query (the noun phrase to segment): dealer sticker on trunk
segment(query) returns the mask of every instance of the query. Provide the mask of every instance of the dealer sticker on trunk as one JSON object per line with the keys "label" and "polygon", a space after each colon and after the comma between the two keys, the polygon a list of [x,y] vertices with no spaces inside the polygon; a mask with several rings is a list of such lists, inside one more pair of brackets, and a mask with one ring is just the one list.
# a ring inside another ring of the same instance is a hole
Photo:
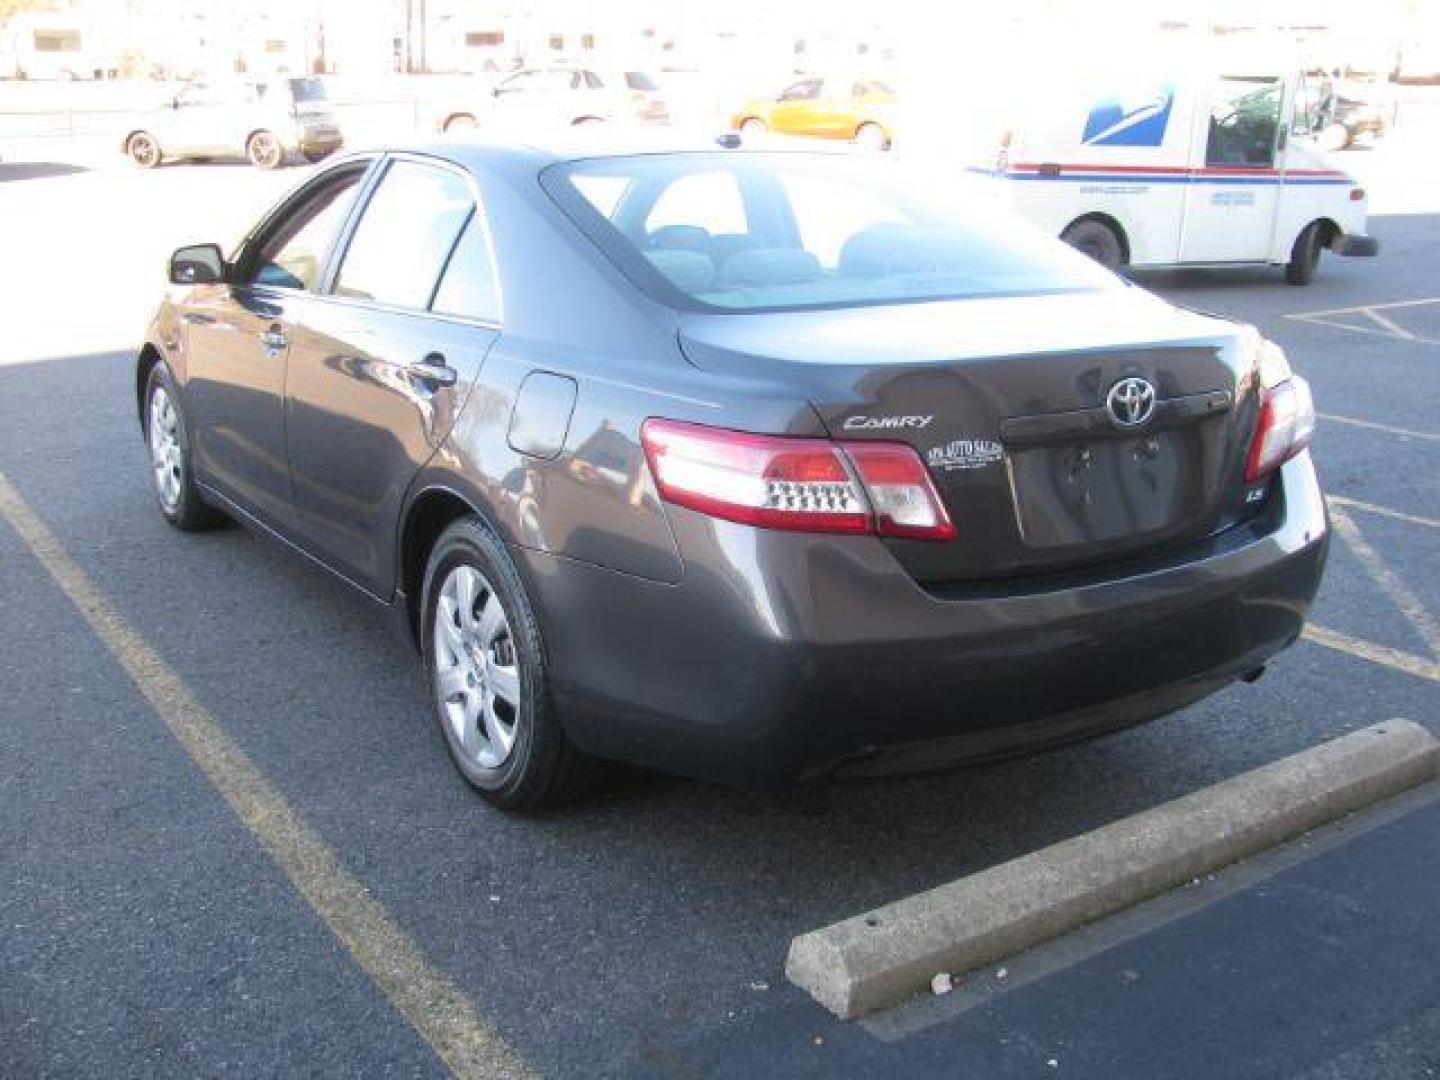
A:
{"label": "dealer sticker on trunk", "polygon": [[978,469],[1000,462],[1004,454],[1000,443],[992,440],[959,439],[927,450],[926,458],[928,466],[946,471]]}

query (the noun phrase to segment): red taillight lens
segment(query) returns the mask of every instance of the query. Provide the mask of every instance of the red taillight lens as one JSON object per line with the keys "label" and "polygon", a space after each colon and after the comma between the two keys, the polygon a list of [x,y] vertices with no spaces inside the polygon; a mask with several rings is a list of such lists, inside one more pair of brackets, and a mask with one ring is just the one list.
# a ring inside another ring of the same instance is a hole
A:
{"label": "red taillight lens", "polygon": [[1246,463],[1245,479],[1247,484],[1252,484],[1266,477],[1309,445],[1313,436],[1316,420],[1311,392],[1307,381],[1297,376],[1292,377],[1262,392],[1263,399],[1259,423]]}
{"label": "red taillight lens", "polygon": [[661,419],[649,419],[642,427],[642,443],[662,499],[722,519],[768,528],[819,532],[872,533],[919,539],[950,539],[955,531],[915,450],[902,444],[864,443],[839,444],[823,439],[757,435]]}
{"label": "red taillight lens", "polygon": [[771,528],[854,533],[870,532],[870,513],[859,484],[850,474],[835,445],[827,440],[762,436],[652,418],[642,426],[642,442],[661,495],[666,501],[724,519]]}
{"label": "red taillight lens", "polygon": [[954,539],[955,530],[924,465],[914,449],[906,444],[849,442],[842,444],[845,452],[854,464],[873,506],[876,529],[880,534],[913,539],[944,540]]}

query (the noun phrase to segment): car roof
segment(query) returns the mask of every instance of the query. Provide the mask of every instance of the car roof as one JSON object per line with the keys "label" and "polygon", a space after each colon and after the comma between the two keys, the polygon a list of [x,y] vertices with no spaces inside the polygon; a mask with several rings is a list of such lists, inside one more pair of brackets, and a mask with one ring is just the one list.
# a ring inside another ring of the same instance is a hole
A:
{"label": "car roof", "polygon": [[584,128],[559,130],[551,136],[521,140],[503,140],[481,136],[389,144],[369,149],[368,153],[411,153],[441,158],[473,169],[485,167],[535,172],[558,163],[651,155],[693,154],[700,153],[723,155],[782,152],[820,156],[855,156],[850,147],[831,147],[811,140],[765,137],[745,147],[733,133],[705,134],[672,131],[609,131]]}

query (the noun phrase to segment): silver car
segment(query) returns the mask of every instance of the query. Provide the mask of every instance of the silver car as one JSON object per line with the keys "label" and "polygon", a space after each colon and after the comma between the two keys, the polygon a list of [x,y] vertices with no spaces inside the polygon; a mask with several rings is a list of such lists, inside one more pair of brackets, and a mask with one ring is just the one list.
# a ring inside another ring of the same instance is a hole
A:
{"label": "silver car", "polygon": [[315,163],[338,148],[344,139],[327,103],[323,81],[315,77],[243,81],[230,84],[187,84],[162,107],[138,120],[126,133],[120,147],[140,168],[154,168],[167,159],[196,159],[242,155],[259,168],[275,169],[297,155]]}
{"label": "silver car", "polygon": [[603,71],[562,64],[519,70],[488,89],[447,103],[437,114],[437,128],[446,133],[480,128],[493,132],[527,132],[605,122],[668,123],[670,116],[668,105],[657,83],[643,71]]}

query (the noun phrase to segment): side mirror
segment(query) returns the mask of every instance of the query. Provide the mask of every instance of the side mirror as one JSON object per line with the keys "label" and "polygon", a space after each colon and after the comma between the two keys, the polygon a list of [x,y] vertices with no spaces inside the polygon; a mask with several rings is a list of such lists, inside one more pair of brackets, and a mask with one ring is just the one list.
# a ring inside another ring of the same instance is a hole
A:
{"label": "side mirror", "polygon": [[201,244],[179,248],[172,255],[169,262],[168,274],[170,283],[180,285],[214,284],[225,282],[227,268],[221,248],[214,244]]}

